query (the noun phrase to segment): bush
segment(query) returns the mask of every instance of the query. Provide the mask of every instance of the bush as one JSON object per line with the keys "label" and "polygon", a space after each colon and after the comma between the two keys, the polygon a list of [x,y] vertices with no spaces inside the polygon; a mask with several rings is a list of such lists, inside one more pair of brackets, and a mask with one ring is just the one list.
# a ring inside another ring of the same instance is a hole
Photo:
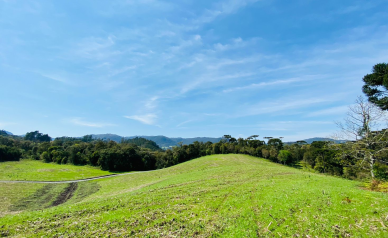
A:
{"label": "bush", "polygon": [[47,153],[46,151],[42,153],[41,156],[41,160],[42,160],[47,163],[53,162],[52,161],[48,152]]}
{"label": "bush", "polygon": [[265,149],[262,149],[262,156],[266,159],[268,159],[270,155],[269,150]]}
{"label": "bush", "polygon": [[375,175],[376,179],[384,180],[388,180],[388,166],[384,164],[376,163],[373,168],[373,171]]}
{"label": "bush", "polygon": [[278,152],[275,148],[271,148],[269,152],[269,159],[272,161],[276,162],[277,160]]}
{"label": "bush", "polygon": [[0,145],[0,161],[19,161],[22,155],[22,152],[18,149],[16,148],[3,145]]}

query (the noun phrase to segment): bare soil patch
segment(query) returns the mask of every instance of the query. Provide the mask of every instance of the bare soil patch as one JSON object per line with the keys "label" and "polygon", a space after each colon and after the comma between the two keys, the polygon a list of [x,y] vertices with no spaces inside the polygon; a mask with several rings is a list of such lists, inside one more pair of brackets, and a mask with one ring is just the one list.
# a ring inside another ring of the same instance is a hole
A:
{"label": "bare soil patch", "polygon": [[78,183],[70,183],[66,188],[56,199],[52,204],[52,206],[57,206],[64,203],[73,197],[74,193],[77,189],[78,185]]}

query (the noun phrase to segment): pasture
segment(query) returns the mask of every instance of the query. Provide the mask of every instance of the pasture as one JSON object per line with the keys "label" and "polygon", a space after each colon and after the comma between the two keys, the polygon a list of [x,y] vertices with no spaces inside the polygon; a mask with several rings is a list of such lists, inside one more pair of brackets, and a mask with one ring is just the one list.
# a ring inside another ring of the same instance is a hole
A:
{"label": "pasture", "polygon": [[[9,198],[6,206],[0,207],[2,214],[0,221],[0,235],[15,237],[106,237],[244,237],[384,237],[388,232],[388,194],[368,191],[360,187],[362,183],[303,171],[273,163],[252,156],[228,154],[207,156],[158,171],[139,173],[79,183],[72,185],[67,184],[27,186],[23,184],[0,184],[2,198]],[[55,204],[59,197],[71,194],[59,204]],[[19,191],[17,196],[11,195],[13,185]],[[43,203],[41,197],[45,194],[52,194],[45,197]]]}
{"label": "pasture", "polygon": [[21,161],[0,162],[0,180],[14,180],[37,181],[57,181],[72,180],[108,175],[113,173],[107,171],[103,171],[98,168],[90,166],[61,165],[53,163],[45,163],[41,161],[33,160],[19,160]]}

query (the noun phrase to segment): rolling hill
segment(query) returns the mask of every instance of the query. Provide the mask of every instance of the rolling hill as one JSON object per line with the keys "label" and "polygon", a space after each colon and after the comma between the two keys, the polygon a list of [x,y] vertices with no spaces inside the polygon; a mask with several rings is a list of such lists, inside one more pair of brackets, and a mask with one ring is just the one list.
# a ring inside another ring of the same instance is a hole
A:
{"label": "rolling hill", "polygon": [[[0,130],[0,134],[5,133],[3,134],[7,135],[14,135],[12,133],[5,130]],[[3,133],[1,133],[1,132],[2,132]]]}
{"label": "rolling hill", "polygon": [[32,184],[27,186],[23,184],[0,183],[3,204],[0,222],[0,235],[14,237],[75,237],[214,237],[218,236],[225,237],[385,237],[387,233],[388,194],[367,191],[360,188],[361,183],[304,171],[276,164],[250,156],[229,154],[207,156],[161,170],[134,174],[92,181],[67,184]]}

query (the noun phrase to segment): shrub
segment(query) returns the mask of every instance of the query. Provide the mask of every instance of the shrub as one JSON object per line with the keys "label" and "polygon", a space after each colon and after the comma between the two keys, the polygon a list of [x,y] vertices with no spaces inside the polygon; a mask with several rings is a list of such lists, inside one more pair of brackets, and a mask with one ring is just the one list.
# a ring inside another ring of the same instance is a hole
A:
{"label": "shrub", "polygon": [[18,149],[16,148],[3,145],[0,145],[0,161],[19,161],[22,155],[22,152]]}
{"label": "shrub", "polygon": [[262,149],[262,156],[267,159],[268,159],[270,154],[269,152],[270,151],[266,149]]}
{"label": "shrub", "polygon": [[373,168],[373,169],[376,179],[387,180],[388,180],[388,166],[384,164],[376,163]]}
{"label": "shrub", "polygon": [[42,153],[41,156],[41,160],[42,160],[47,163],[52,162],[52,161],[48,152],[47,153],[46,151]]}

